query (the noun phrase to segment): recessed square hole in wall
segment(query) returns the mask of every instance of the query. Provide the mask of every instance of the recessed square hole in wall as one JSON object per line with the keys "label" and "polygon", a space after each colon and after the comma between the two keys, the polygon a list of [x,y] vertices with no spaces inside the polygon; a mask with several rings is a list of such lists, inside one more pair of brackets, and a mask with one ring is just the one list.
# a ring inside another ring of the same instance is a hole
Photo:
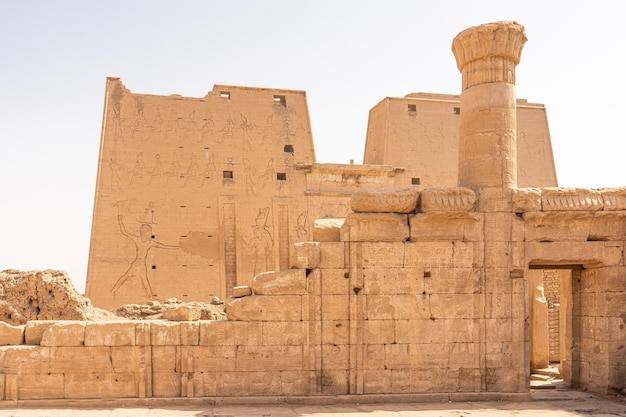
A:
{"label": "recessed square hole in wall", "polygon": [[151,268],[151,269],[155,270],[153,269],[156,269],[156,265],[152,265]]}
{"label": "recessed square hole in wall", "polygon": [[284,148],[284,152],[287,153],[294,153],[294,149],[293,145],[285,145]]}
{"label": "recessed square hole in wall", "polygon": [[460,115],[461,112],[460,107],[454,107],[454,114],[456,115]]}
{"label": "recessed square hole in wall", "polygon": [[424,278],[431,278],[431,272],[429,271],[424,271]]}
{"label": "recessed square hole in wall", "polygon": [[414,177],[412,178],[411,179],[411,184],[414,185],[420,185],[420,178],[418,177]]}
{"label": "recessed square hole in wall", "polygon": [[274,95],[273,100],[275,104],[279,104],[285,107],[286,107],[286,97],[283,95]]}
{"label": "recessed square hole in wall", "polygon": [[223,171],[223,178],[226,179],[233,179],[233,171]]}
{"label": "recessed square hole in wall", "polygon": [[182,208],[186,208],[186,205],[181,205],[178,207]]}
{"label": "recessed square hole in wall", "polygon": [[151,239],[155,239],[157,237],[155,235],[151,235]]}
{"label": "recessed square hole in wall", "polygon": [[226,92],[222,91],[224,92],[220,92],[220,97],[225,99],[229,99],[231,98],[230,93],[231,92]]}
{"label": "recessed square hole in wall", "polygon": [[416,110],[416,105],[414,104],[408,104],[408,111],[412,113],[415,113],[417,109]]}
{"label": "recessed square hole in wall", "polygon": [[285,173],[277,173],[277,180],[283,181],[287,179],[287,174]]}

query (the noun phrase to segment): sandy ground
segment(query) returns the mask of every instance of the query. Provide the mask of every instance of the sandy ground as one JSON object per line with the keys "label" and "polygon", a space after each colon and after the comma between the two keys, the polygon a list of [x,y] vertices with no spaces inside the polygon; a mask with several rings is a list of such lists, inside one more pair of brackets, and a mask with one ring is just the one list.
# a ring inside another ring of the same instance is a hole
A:
{"label": "sandy ground", "polygon": [[573,391],[534,391],[533,401],[523,402],[475,402],[439,403],[320,405],[288,405],[240,406],[235,405],[221,406],[216,405],[206,406],[179,406],[172,408],[113,407],[92,409],[82,408],[4,408],[0,401],[0,416],[27,417],[65,417],[69,416],[102,417],[142,416],[161,417],[184,416],[207,417],[333,417],[341,416],[352,417],[468,417],[501,416],[622,416],[626,417],[626,398],[611,400],[601,398],[590,394]]}

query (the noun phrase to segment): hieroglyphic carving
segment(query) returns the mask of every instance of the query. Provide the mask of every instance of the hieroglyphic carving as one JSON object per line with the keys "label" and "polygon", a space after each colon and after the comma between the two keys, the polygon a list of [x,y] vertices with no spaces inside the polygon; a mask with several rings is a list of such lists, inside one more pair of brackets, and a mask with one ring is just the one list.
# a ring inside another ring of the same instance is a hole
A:
{"label": "hieroglyphic carving", "polygon": [[128,172],[131,176],[130,177],[130,184],[134,184],[140,182],[143,177],[144,172],[145,168],[145,164],[143,161],[143,151],[137,154],[135,165],[134,165],[132,170]]}
{"label": "hieroglyphic carving", "polygon": [[154,248],[165,249],[178,249],[178,246],[164,244],[154,240],[154,237],[151,224],[154,224],[154,203],[151,201],[139,219],[140,223],[137,235],[126,230],[122,213],[128,209],[128,201],[121,201],[116,204],[118,208],[119,212],[117,217],[118,225],[122,234],[133,242],[135,247],[134,252],[134,256],[128,268],[116,281],[110,290],[114,297],[116,294],[127,281],[135,278],[139,278],[146,295],[151,299],[157,296],[152,287],[148,276],[147,259],[149,251]]}
{"label": "hieroglyphic carving", "polygon": [[225,140],[231,143],[234,138],[234,133],[235,123],[230,114],[224,125],[220,130],[221,136],[216,141],[221,144]]}
{"label": "hieroglyphic carving", "polygon": [[235,203],[223,203],[222,208],[223,213],[222,222],[224,237],[224,257],[226,294],[230,296],[234,287],[237,286],[237,270],[236,219]]}
{"label": "hieroglyphic carving", "polygon": [[253,237],[246,243],[246,247],[253,257],[253,275],[273,269],[272,268],[273,252],[274,242],[271,234],[269,231],[270,226],[268,224],[270,209],[268,206],[263,208],[259,208],[252,231]]}
{"label": "hieroglyphic carving", "polygon": [[279,270],[285,270],[289,269],[289,250],[290,246],[289,231],[289,212],[288,205],[284,204],[278,204],[278,217],[280,221],[278,225]]}
{"label": "hieroglyphic carving", "polygon": [[253,175],[256,173],[256,169],[255,169],[247,158],[243,158],[244,163],[245,185],[246,195],[255,195],[255,190],[254,192],[255,187]]}
{"label": "hieroglyphic carving", "polygon": [[308,222],[308,211],[302,211],[298,216],[296,222],[296,232],[297,240],[300,241],[307,240],[309,235]]}
{"label": "hieroglyphic carving", "polygon": [[211,112],[207,112],[205,117],[204,122],[201,128],[201,133],[200,138],[203,143],[208,142],[212,137],[215,126],[215,122],[213,121],[213,117]]}
{"label": "hieroglyphic carving", "polygon": [[274,179],[276,176],[276,172],[274,166],[274,162],[273,158],[270,158],[267,162],[266,168],[263,174],[260,178],[262,179],[262,187],[265,188],[268,181],[271,183]]}
{"label": "hieroglyphic carving", "polygon": [[249,132],[251,130],[256,129],[256,125],[249,123],[247,117],[240,113],[241,122],[240,127],[243,133],[243,151],[251,151],[253,148],[253,141],[251,136]]}
{"label": "hieroglyphic carving", "polygon": [[110,188],[112,192],[122,192],[122,183],[120,175],[121,166],[120,165],[115,157],[111,157],[109,160],[109,167],[111,171],[111,184]]}

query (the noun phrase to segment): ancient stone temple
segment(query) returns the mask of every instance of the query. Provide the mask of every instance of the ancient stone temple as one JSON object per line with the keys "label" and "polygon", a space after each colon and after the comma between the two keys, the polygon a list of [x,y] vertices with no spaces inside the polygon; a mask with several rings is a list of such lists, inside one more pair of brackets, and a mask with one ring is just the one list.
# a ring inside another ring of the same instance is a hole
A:
{"label": "ancient stone temple", "polygon": [[[355,190],[370,188],[409,187],[419,191],[430,187],[457,186],[458,174],[459,125],[463,117],[459,96],[436,94],[412,93],[403,98],[385,98],[370,113],[363,165],[350,164],[316,163],[305,93],[301,91],[239,87],[218,85],[203,98],[133,94],[116,78],[108,78],[107,83],[86,292],[97,307],[113,308],[122,304],[174,297],[184,300],[203,300],[211,295],[230,296],[234,286],[250,284],[258,272],[287,269],[291,243],[311,240],[314,220],[321,218],[344,218],[350,211],[350,197]],[[519,99],[513,105],[520,139],[517,144],[519,186],[527,187],[557,186],[545,107]]]}
{"label": "ancient stone temple", "polygon": [[[103,170],[102,163],[120,167],[127,157],[103,141],[98,193],[92,247],[90,268],[103,267],[90,277],[90,295],[107,292],[100,302],[111,303],[135,286],[137,296],[169,288],[154,276],[140,273],[174,267],[154,261],[156,251],[187,259],[186,270],[222,267],[234,295],[226,300],[227,320],[85,322],[31,321],[21,326],[11,326],[13,345],[0,347],[0,392],[5,400],[53,398],[199,398],[203,401],[247,400],[265,403],[309,399],[331,401],[342,394],[341,401],[498,400],[527,398],[531,368],[558,361],[566,384],[603,395],[626,392],[626,268],[623,255],[626,238],[626,189],[571,189],[543,186],[539,181],[555,181],[547,139],[535,125],[520,142],[521,120],[541,120],[541,106],[526,106],[515,97],[515,72],[526,38],[524,28],[516,22],[498,22],[466,29],[454,39],[452,48],[463,80],[461,97],[407,97],[403,113],[373,109],[366,153],[376,165],[327,165],[314,163],[303,93],[222,88],[197,103],[189,101],[189,112],[200,127],[219,112],[199,112],[199,107],[231,109],[232,123],[215,122],[214,132],[222,130],[224,146],[231,146],[232,165],[208,144],[199,144],[215,167],[200,169],[203,153],[185,150],[192,138],[170,137],[178,152],[146,150],[155,129],[168,131],[164,123],[151,122],[152,130],[138,130],[139,139],[130,139],[122,122],[117,140],[133,145],[136,169]],[[405,123],[408,139],[418,130],[408,125],[429,108],[458,118],[456,184],[440,184],[417,164],[409,168],[384,165],[395,151],[393,133]],[[293,133],[259,153],[274,164],[270,182],[247,190],[246,168],[254,167],[244,145],[257,150],[261,135],[245,136],[245,125],[264,126],[249,114],[232,107],[237,95],[254,94],[261,115],[289,112],[289,102],[297,107],[281,119]],[[118,86],[120,109],[131,104],[151,121],[163,99],[136,99],[115,80],[108,83]],[[184,238],[176,225],[191,226],[190,210],[206,213],[206,231],[191,228]],[[545,143],[538,168],[528,158],[522,171],[520,156],[534,153],[520,144]],[[115,101],[107,100],[104,138],[115,137]],[[209,189],[217,184],[233,189],[232,195],[222,191],[205,200],[202,187]],[[556,325],[550,326],[548,299],[559,306]],[[220,253],[209,266],[200,262],[212,246]],[[251,209],[242,202],[246,192],[257,195],[259,203]],[[291,193],[292,179],[306,190],[301,198]],[[189,275],[168,275],[172,289]],[[167,167],[177,160],[181,168],[168,180]],[[190,183],[198,191],[180,200]],[[270,259],[260,273],[255,259]],[[159,177],[156,163],[144,162],[164,158]],[[270,257],[254,257],[259,250],[272,252]],[[247,245],[254,249],[247,257],[239,256]],[[396,106],[396,99],[383,101],[379,106]],[[559,345],[551,348],[551,328]],[[265,230],[274,244],[263,244]],[[553,177],[536,177],[536,168]],[[165,183],[153,192],[151,181]],[[117,251],[106,258],[106,245]],[[173,131],[185,136],[180,124]],[[239,278],[242,270],[254,277]]]}

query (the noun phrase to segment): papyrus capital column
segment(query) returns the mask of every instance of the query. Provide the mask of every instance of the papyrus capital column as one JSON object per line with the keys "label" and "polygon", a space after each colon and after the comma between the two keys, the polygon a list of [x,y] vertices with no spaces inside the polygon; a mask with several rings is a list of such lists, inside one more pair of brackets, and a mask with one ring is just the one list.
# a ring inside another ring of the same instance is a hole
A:
{"label": "papyrus capital column", "polygon": [[462,74],[461,110],[459,140],[459,186],[517,188],[515,67],[519,62],[523,45],[527,39],[523,27],[515,22],[496,22],[470,28],[458,34],[453,41],[452,48],[458,67]]}

